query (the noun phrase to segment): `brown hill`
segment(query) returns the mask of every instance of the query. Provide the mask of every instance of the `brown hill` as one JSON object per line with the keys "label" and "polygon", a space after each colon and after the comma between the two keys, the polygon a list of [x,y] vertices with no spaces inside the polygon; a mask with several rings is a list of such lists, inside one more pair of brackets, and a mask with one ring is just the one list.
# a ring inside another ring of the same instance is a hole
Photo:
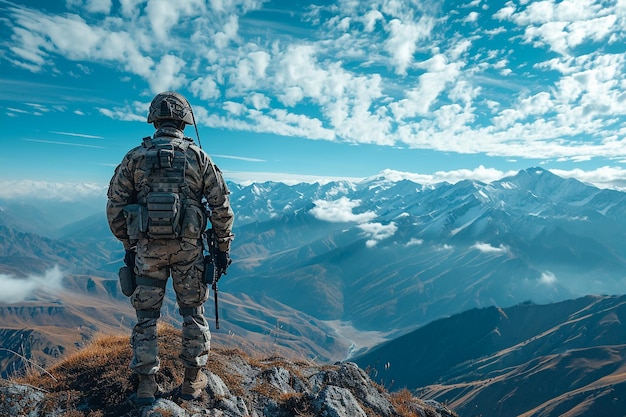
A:
{"label": "brown hill", "polygon": [[585,416],[622,417],[626,415],[626,345],[599,347],[575,350],[560,354],[542,356],[515,367],[502,370],[501,375],[492,375],[464,383],[433,385],[419,390],[421,397],[446,401],[448,405],[466,417],[485,415],[496,416],[542,417],[555,416],[581,417]]}
{"label": "brown hill", "polygon": [[[130,330],[136,321],[135,314],[127,298],[122,295],[117,280],[85,275],[69,275],[64,277],[62,289],[53,294],[40,291],[33,294],[28,300],[14,304],[0,304],[0,373],[2,377],[18,374],[28,362],[43,366],[56,362],[60,358],[77,351],[97,333],[122,333],[130,335]],[[339,337],[329,325],[269,298],[251,299],[248,295],[220,292],[220,330],[215,329],[212,320],[214,316],[212,301],[205,304],[206,315],[211,325],[214,346],[225,348],[235,347],[252,354],[276,354],[294,356],[326,362],[332,362],[346,357],[349,347],[349,342]],[[175,297],[172,293],[167,295],[162,311],[162,321],[178,327],[181,321],[175,301]],[[170,282],[167,290],[172,291]]]}
{"label": "brown hill", "polygon": [[434,322],[416,331],[388,343],[356,360],[362,367],[371,366],[379,380],[394,381],[395,386],[418,390],[421,398],[434,399],[448,404],[464,417],[481,416],[500,417],[519,416],[531,417],[584,416],[625,417],[626,406],[626,296],[589,296],[554,304],[538,305],[526,303],[512,307],[476,309]]}
{"label": "brown hill", "polygon": [[0,304],[0,338],[2,345],[0,352],[0,370],[3,377],[20,372],[27,363],[43,366],[49,365],[65,355],[75,352],[99,332],[113,332],[128,331],[135,318],[134,310],[126,303],[121,303],[117,296],[119,291],[112,281],[97,277],[76,275],[65,278],[62,289],[56,293],[37,292],[27,300],[16,304]]}
{"label": "brown hill", "polygon": [[312,363],[278,357],[262,358],[249,356],[238,350],[212,349],[206,372],[211,382],[200,400],[184,401],[179,396],[183,365],[178,358],[180,346],[180,332],[169,325],[160,325],[159,330],[159,348],[162,364],[157,380],[163,390],[162,394],[152,406],[138,407],[133,404],[133,393],[137,381],[128,368],[130,350],[126,335],[101,335],[93,342],[41,373],[32,371],[28,376],[12,381],[0,380],[0,415],[30,415],[64,417],[116,417],[155,416],[186,417],[202,415],[240,417],[254,415],[271,417],[324,415],[342,417],[394,416],[399,417],[456,417],[455,413],[435,402],[426,403],[414,397],[407,391],[391,394],[371,381],[365,372],[352,363],[318,366]]}

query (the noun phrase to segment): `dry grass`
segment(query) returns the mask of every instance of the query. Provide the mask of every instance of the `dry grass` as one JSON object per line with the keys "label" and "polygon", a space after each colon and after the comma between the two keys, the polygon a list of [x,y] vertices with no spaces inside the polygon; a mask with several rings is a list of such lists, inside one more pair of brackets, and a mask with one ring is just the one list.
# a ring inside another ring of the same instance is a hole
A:
{"label": "dry grass", "polygon": [[[415,397],[407,388],[391,393],[390,400],[397,412],[402,417],[422,417],[424,414],[428,417],[436,417],[438,414],[420,400]],[[419,406],[424,412],[417,411]]]}
{"label": "dry grass", "polygon": [[[47,392],[42,412],[50,412],[58,408],[69,410],[60,417],[121,417],[129,407],[128,398],[136,390],[137,378],[130,370],[131,349],[128,335],[97,335],[91,343],[76,353],[70,355],[48,369],[46,373],[29,372],[26,376],[14,379],[16,383],[31,385]],[[183,376],[183,364],[178,358],[180,347],[180,331],[167,324],[159,324],[159,355],[161,359],[161,370],[157,376],[157,382],[167,391],[172,391],[181,384]],[[88,409],[83,412],[77,409]]]}
{"label": "dry grass", "polygon": [[[41,408],[41,415],[54,415],[58,417],[128,417],[138,415],[137,410],[129,399],[136,389],[137,377],[128,369],[131,358],[130,334],[99,335],[88,345],[79,351],[66,357],[43,372],[32,369],[24,377],[14,378],[14,382],[35,387],[46,393]],[[292,361],[278,356],[267,358],[252,357],[237,349],[211,349],[207,369],[222,379],[232,394],[242,398],[248,403],[257,401],[260,397],[274,400],[281,410],[294,416],[313,417],[315,413],[310,394],[302,393],[285,393],[262,378],[251,381],[246,374],[255,375],[268,371],[275,367],[287,369],[295,377],[305,382],[312,373],[335,368],[335,366],[313,366],[309,363]],[[186,407],[178,395],[178,390],[183,378],[183,363],[178,357],[181,343],[181,331],[168,324],[159,324],[159,355],[162,367],[157,375],[157,381],[164,391],[164,397]],[[434,412],[406,389],[390,394],[390,400],[400,417],[436,416]],[[381,392],[387,391],[380,384],[373,384]],[[208,399],[208,408],[216,399]],[[367,410],[368,415],[376,415],[373,411]],[[57,410],[66,410],[63,414]]]}

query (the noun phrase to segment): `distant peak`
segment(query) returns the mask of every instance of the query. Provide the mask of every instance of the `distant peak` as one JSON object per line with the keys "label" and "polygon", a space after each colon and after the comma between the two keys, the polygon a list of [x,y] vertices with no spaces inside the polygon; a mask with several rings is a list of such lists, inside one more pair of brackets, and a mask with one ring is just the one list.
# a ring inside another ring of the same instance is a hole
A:
{"label": "distant peak", "polygon": [[361,182],[363,183],[384,182],[388,182],[392,183],[404,181],[410,181],[419,184],[422,182],[421,179],[422,176],[419,174],[388,169],[385,169],[377,174],[369,177],[364,178]]}

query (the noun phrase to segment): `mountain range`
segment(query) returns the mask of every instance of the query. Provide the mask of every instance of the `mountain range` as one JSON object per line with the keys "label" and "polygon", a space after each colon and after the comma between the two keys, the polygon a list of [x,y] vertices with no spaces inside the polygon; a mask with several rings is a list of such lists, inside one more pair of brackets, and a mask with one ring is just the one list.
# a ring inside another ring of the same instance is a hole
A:
{"label": "mountain range", "polygon": [[[234,205],[244,219],[237,229],[235,263],[228,287],[256,295],[264,294],[321,319],[349,322],[359,329],[389,332],[393,336],[425,324],[435,319],[477,307],[514,305],[529,300],[538,303],[554,302],[589,294],[622,294],[626,285],[626,226],[623,221],[626,204],[626,193],[610,190],[602,190],[572,179],[564,179],[539,168],[533,168],[488,184],[470,181],[423,186],[406,180],[393,182],[380,175],[357,184],[342,182],[321,185],[289,186],[269,183],[233,189]],[[244,223],[255,216],[260,220]]]}
{"label": "mountain range", "polygon": [[[625,294],[626,284],[626,226],[622,220],[626,211],[626,193],[599,188],[571,179],[564,179],[540,168],[530,168],[490,183],[466,180],[458,183],[420,184],[407,180],[395,180],[385,172],[359,182],[340,181],[290,185],[274,182],[243,184],[230,183],[231,201],[236,214],[232,255],[234,262],[220,284],[222,330],[214,333],[215,343],[252,349],[274,350],[324,362],[358,358],[384,342],[408,335],[438,320],[465,312],[530,304],[547,305],[595,294]],[[0,275],[28,282],[57,266],[64,274],[63,288],[87,276],[109,289],[116,286],[116,273],[124,256],[121,245],[110,235],[104,215],[104,197],[97,212],[84,205],[58,202],[53,205],[35,197],[30,201],[0,201]],[[57,302],[70,306],[91,293],[86,287]],[[31,292],[30,297],[16,302],[0,297],[3,307],[38,302],[38,296]],[[109,296],[112,304],[128,308],[127,301],[119,294]],[[424,386],[446,383],[437,376],[417,381]],[[173,304],[168,306],[173,324],[178,320]]]}
{"label": "mountain range", "polygon": [[444,401],[461,416],[487,415],[495,417],[516,416],[623,416],[626,409],[626,333],[623,326],[626,321],[626,295],[618,296],[590,296],[544,305],[525,303],[506,308],[490,307],[475,309],[436,321],[382,345],[354,360],[361,368],[368,369],[378,383],[419,391],[420,398]]}

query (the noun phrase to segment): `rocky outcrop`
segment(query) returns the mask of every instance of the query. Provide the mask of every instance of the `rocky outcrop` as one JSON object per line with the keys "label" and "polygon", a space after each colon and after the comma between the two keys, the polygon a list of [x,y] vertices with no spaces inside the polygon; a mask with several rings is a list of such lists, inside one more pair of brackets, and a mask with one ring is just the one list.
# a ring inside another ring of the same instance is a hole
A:
{"label": "rocky outcrop", "polygon": [[[122,407],[117,407],[120,416],[136,417],[196,417],[203,416],[226,417],[281,417],[304,416],[347,417],[369,417],[373,416],[388,417],[416,416],[423,417],[456,417],[455,413],[438,403],[431,401],[423,402],[415,398],[410,405],[404,404],[402,409],[397,409],[393,403],[393,395],[375,387],[367,377],[363,378],[362,370],[352,363],[336,364],[331,370],[322,370],[303,380],[283,368],[275,367],[252,376],[252,388],[241,395],[235,395],[218,375],[208,371],[209,383],[206,389],[206,397],[198,401],[180,401],[168,393],[149,406],[139,407],[135,405],[132,394]],[[15,416],[49,417],[61,415],[69,410],[76,414],[80,411],[58,408],[49,412],[45,411],[50,405],[44,392],[34,387],[13,383],[4,382],[0,390],[0,415]],[[357,379],[334,379],[335,386],[329,381],[338,374],[357,376]],[[259,392],[267,389],[267,393]]]}
{"label": "rocky outcrop", "polygon": [[176,341],[180,335],[173,329],[165,329],[160,335],[162,367],[156,378],[163,391],[155,403],[149,406],[140,407],[134,404],[136,377],[128,371],[129,350],[127,338],[110,336],[66,359],[39,377],[32,376],[15,382],[0,380],[0,415],[50,417],[62,415],[116,417],[198,417],[202,416],[227,417],[291,417],[296,416],[355,417],[457,417],[455,413],[438,403],[421,401],[405,390],[399,393],[391,393],[372,381],[367,374],[354,363],[346,362],[324,365],[278,357],[262,359],[252,357],[237,350],[212,350],[206,372],[209,384],[199,400],[187,401],[180,399],[180,385],[182,377],[182,365],[177,357]]}

